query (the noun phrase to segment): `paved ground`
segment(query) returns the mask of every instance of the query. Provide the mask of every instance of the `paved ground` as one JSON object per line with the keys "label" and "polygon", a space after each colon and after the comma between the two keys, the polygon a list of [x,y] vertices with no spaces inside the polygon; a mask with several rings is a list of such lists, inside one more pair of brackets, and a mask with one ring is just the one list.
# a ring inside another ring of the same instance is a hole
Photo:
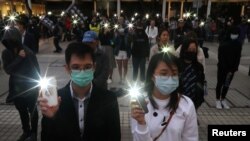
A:
{"label": "paved ground", "polygon": [[[207,141],[207,125],[212,124],[250,124],[250,76],[249,78],[248,73],[250,58],[250,43],[246,43],[243,48],[242,55],[241,64],[237,73],[236,73],[231,85],[227,98],[232,108],[229,110],[217,110],[215,107],[215,94],[217,63],[217,53],[218,43],[205,43],[204,47],[205,46],[209,48],[209,53],[210,57],[206,61],[206,76],[208,83],[208,90],[209,94],[205,98],[205,102],[202,106],[198,111],[198,118],[200,123],[199,130],[199,135],[200,141]],[[16,110],[13,105],[6,105],[5,101],[8,91],[8,77],[3,70],[0,70],[0,141],[15,141],[19,136],[22,132],[21,129],[21,125],[18,114]],[[56,54],[52,53],[54,49],[53,47],[52,40],[42,40],[40,43],[40,52],[37,56],[43,75],[47,68],[48,72],[48,76],[52,75],[57,77],[59,88],[64,86],[68,82],[69,78],[65,72],[63,67],[64,63],[64,54]],[[129,107],[129,97],[124,97],[120,98],[119,97],[120,113],[122,132],[122,141],[128,141],[132,140],[130,130],[129,120],[130,116]],[[116,68],[114,71],[114,81],[109,87],[123,87],[118,84],[118,72]],[[129,66],[129,70],[128,79],[131,79],[132,67],[130,62]],[[68,43],[63,42],[61,46],[65,49]],[[0,44],[0,53],[3,49],[3,46]]]}

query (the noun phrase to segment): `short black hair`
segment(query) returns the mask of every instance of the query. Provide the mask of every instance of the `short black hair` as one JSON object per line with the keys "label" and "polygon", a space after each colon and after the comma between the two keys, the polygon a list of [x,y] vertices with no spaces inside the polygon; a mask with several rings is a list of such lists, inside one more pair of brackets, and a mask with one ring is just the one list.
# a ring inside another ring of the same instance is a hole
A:
{"label": "short black hair", "polygon": [[67,48],[65,52],[65,60],[67,65],[69,65],[71,58],[72,55],[74,54],[79,57],[81,58],[85,57],[86,54],[89,54],[91,57],[93,61],[94,64],[95,62],[95,57],[93,49],[87,45],[80,42],[72,42],[74,43],[70,43]]}
{"label": "short black hair", "polygon": [[[166,63],[167,67],[168,65],[171,70],[173,65],[177,66],[179,72],[180,64],[179,60],[177,57],[170,53],[160,53],[155,55],[151,58],[151,59],[148,66],[146,77],[145,87],[145,91],[146,91],[148,96],[151,103],[154,108],[154,109],[158,109],[158,106],[153,98],[152,93],[153,93],[154,85],[155,85],[152,79],[152,78],[154,74],[155,70],[160,62],[162,62]],[[166,107],[167,108],[168,108],[175,111],[178,107],[178,95],[179,89],[178,87],[175,91],[170,94],[170,101]]]}

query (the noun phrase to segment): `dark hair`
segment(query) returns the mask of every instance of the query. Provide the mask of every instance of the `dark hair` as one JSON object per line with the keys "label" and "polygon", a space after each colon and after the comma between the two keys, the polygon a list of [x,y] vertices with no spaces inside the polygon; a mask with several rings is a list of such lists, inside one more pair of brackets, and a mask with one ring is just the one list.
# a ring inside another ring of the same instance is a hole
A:
{"label": "dark hair", "polygon": [[186,53],[188,49],[190,44],[193,43],[195,43],[196,47],[196,60],[195,58],[194,62],[198,62],[197,58],[198,50],[198,45],[197,40],[193,38],[188,38],[190,39],[185,39],[182,45],[180,52],[180,58],[183,59],[185,58],[185,53]]}
{"label": "dark hair", "polygon": [[160,41],[160,37],[163,32],[167,31],[170,36],[170,33],[168,29],[166,28],[161,28],[161,30],[160,28],[157,36],[158,40],[157,38],[158,42]]}
{"label": "dark hair", "polygon": [[91,57],[94,63],[95,61],[95,57],[93,49],[87,45],[80,42],[72,42],[74,43],[70,43],[67,48],[65,52],[65,58],[66,64],[69,64],[71,59],[71,56],[74,54],[79,57],[81,58],[85,57],[86,53],[87,54],[91,55]]}
{"label": "dark hair", "polygon": [[[155,71],[155,70],[160,62],[163,62],[172,69],[172,65],[178,66],[177,67],[179,71],[179,60],[177,57],[170,53],[160,53],[155,55],[151,58],[151,59],[148,66],[146,77],[145,88],[145,92],[146,90],[149,99],[152,105],[155,109],[158,109],[158,106],[154,100],[152,96],[153,90],[155,86],[155,85],[152,79],[153,75]],[[168,108],[175,111],[178,107],[178,100],[179,98],[178,93],[179,89],[177,88],[175,91],[170,94],[170,101],[167,105],[166,108]]]}

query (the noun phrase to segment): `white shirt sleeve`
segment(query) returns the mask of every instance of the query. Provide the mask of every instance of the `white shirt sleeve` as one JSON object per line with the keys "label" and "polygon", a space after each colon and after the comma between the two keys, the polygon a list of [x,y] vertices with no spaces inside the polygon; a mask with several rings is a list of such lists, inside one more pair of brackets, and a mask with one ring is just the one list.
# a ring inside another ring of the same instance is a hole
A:
{"label": "white shirt sleeve", "polygon": [[194,105],[192,104],[188,113],[187,118],[185,122],[183,131],[182,136],[182,141],[198,141],[199,137],[198,131],[197,116]]}
{"label": "white shirt sleeve", "polygon": [[199,62],[203,65],[204,71],[204,75],[205,73],[205,56],[203,51],[202,48],[198,47],[199,49],[198,50],[197,59],[198,57],[198,62]]}
{"label": "white shirt sleeve", "polygon": [[136,120],[132,118],[131,119],[131,128],[133,137],[133,141],[153,141],[153,140],[150,135],[149,130],[147,126],[148,125],[142,125],[138,124]]}
{"label": "white shirt sleeve", "polygon": [[154,27],[154,31],[152,35],[150,36],[155,39],[157,37],[158,33],[158,28],[156,27]]}
{"label": "white shirt sleeve", "polygon": [[149,29],[148,31],[149,26],[147,26],[147,29],[146,27],[145,32],[149,38]]}

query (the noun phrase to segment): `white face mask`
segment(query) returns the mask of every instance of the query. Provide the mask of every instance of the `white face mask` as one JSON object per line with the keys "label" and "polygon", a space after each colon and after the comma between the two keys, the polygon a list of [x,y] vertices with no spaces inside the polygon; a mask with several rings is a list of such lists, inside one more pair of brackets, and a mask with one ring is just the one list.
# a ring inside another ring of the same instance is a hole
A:
{"label": "white face mask", "polygon": [[231,33],[230,38],[233,40],[237,39],[239,35],[237,34],[232,34]]}

